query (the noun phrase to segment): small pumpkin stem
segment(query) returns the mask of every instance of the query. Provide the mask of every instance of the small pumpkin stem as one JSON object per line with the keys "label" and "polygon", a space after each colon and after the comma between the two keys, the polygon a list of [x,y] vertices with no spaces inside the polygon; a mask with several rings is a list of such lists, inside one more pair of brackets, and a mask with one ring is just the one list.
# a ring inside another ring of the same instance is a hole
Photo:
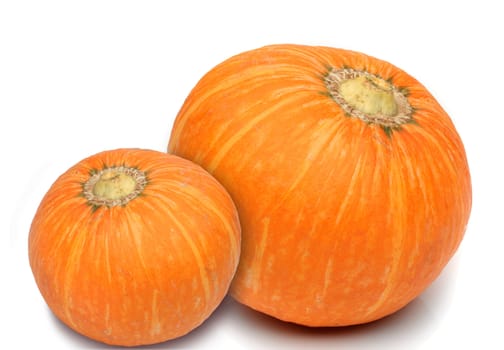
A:
{"label": "small pumpkin stem", "polygon": [[87,199],[89,204],[95,207],[104,206],[110,207],[115,206],[122,206],[141,194],[147,182],[145,173],[135,168],[121,166],[117,167],[106,168],[93,174],[83,187],[83,196]]}
{"label": "small pumpkin stem", "polygon": [[367,123],[378,124],[385,130],[398,129],[403,124],[413,122],[412,114],[413,110],[401,88],[399,89],[389,82],[377,76],[364,71],[346,68],[339,70],[331,70],[325,79],[326,86],[330,95],[344,110],[349,115],[360,119]]}

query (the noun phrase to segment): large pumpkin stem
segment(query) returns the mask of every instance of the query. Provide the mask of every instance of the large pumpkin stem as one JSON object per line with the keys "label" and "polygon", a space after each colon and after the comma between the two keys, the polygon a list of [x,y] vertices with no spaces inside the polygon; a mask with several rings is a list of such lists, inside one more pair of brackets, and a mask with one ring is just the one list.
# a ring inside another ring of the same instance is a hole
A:
{"label": "large pumpkin stem", "polygon": [[386,130],[397,129],[403,124],[409,123],[413,122],[412,114],[413,110],[408,101],[404,90],[396,87],[388,81],[367,72],[346,68],[339,70],[331,70],[326,76],[325,81],[329,94],[345,111],[349,115],[360,119],[367,123],[377,124],[381,126]]}
{"label": "large pumpkin stem", "polygon": [[121,166],[117,167],[106,168],[92,175],[88,181],[84,184],[83,191],[83,195],[93,207],[105,206],[109,207],[116,206],[122,206],[138,196],[143,190],[147,182],[145,173],[135,168]]}

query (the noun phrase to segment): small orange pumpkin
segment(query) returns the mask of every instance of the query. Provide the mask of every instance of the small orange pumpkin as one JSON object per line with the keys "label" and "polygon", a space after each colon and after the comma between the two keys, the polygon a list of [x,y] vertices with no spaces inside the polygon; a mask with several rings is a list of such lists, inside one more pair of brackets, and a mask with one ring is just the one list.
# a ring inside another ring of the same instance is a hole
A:
{"label": "small orange pumpkin", "polygon": [[430,93],[415,79],[390,63],[359,53],[335,48],[294,45],[274,45],[242,53],[223,62],[206,74],[193,89],[175,120],[168,151],[200,164],[218,179],[230,193],[237,206],[242,226],[242,256],[230,293],[239,301],[253,308],[283,320],[311,326],[338,326],[365,323],[388,315],[403,307],[429,286],[454,254],[464,235],[471,208],[471,181],[463,144],[450,118]]}
{"label": "small orange pumpkin", "polygon": [[187,160],[161,152],[137,149],[118,149],[97,154],[81,161],[58,178],[44,197],[33,220],[29,236],[29,260],[37,284],[43,297],[56,316],[76,331],[93,339],[110,344],[128,346],[156,343],[184,335],[202,323],[213,311],[225,296],[238,263],[240,244],[240,229],[236,209],[228,194],[218,182],[199,166]]}

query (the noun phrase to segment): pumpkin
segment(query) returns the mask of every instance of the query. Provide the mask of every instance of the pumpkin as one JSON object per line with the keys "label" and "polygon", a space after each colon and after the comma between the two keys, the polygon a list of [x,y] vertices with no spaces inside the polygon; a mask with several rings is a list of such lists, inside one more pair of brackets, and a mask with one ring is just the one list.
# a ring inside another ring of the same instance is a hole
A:
{"label": "pumpkin", "polygon": [[59,319],[76,331],[88,337],[109,344],[129,346],[157,343],[184,335],[202,323],[213,311],[226,295],[239,260],[240,228],[235,206],[225,189],[203,169],[190,161],[158,151],[137,149],[118,149],[99,153],[81,161],[59,177],[42,200],[33,220],[29,235],[29,260],[38,288],[50,308]]}
{"label": "pumpkin", "polygon": [[471,182],[464,146],[450,118],[433,96],[415,78],[388,62],[357,52],[334,48],[287,44],[267,46],[239,54],[224,61],[205,74],[190,93],[174,121],[167,151],[198,163],[218,179],[230,193],[238,209],[242,228],[242,256],[229,293],[237,300],[254,309],[283,320],[309,326],[341,326],[365,323],[384,317],[402,308],[421,293],[434,281],[457,250],[466,230],[471,208]]}

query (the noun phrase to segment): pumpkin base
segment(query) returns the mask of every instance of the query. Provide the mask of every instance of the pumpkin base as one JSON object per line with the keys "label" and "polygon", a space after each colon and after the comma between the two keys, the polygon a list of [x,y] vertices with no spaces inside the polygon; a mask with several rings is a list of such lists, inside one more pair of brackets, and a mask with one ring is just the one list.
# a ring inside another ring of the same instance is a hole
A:
{"label": "pumpkin base", "polygon": [[103,206],[111,207],[116,206],[123,206],[133,199],[139,196],[142,192],[147,182],[146,176],[144,172],[136,168],[120,166],[116,167],[106,168],[94,173],[83,186],[83,196],[87,199],[89,204],[96,208]]}

